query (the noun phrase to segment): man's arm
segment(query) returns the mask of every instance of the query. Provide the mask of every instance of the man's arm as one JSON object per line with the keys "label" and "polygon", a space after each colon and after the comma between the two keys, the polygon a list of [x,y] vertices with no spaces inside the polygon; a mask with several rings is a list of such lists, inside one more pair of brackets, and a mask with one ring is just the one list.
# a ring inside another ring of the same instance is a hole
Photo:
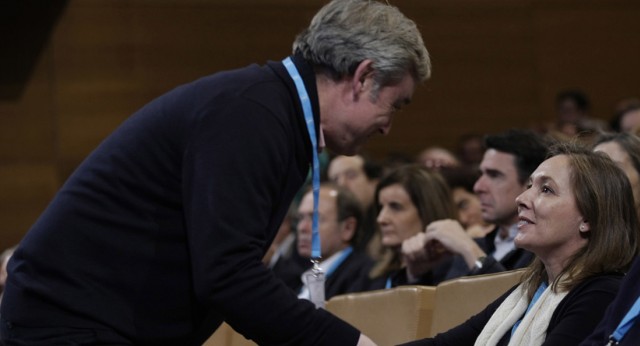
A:
{"label": "man's arm", "polygon": [[184,170],[185,207],[192,266],[193,284],[197,302],[208,310],[219,314],[236,330],[261,344],[268,345],[289,343],[294,344],[325,345],[335,344],[356,345],[360,333],[354,328],[323,310],[318,310],[309,302],[300,300],[263,265],[261,260],[272,237],[270,227],[279,223],[277,212],[286,209],[279,204],[291,202],[282,195],[288,179],[295,178],[290,171],[292,157],[291,136],[277,118],[257,105],[238,101],[211,115],[205,115],[190,143],[185,157]]}

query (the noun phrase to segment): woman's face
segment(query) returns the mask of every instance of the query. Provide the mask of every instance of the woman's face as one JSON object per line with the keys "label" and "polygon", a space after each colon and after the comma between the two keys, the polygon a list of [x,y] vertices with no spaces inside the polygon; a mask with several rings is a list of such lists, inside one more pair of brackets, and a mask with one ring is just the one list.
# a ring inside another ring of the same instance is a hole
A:
{"label": "woman's face", "polygon": [[559,155],[546,160],[532,173],[528,189],[516,198],[519,220],[517,225],[519,231],[514,241],[516,245],[532,252],[542,259],[543,263],[548,264],[552,261],[563,265],[565,260],[574,254],[577,250],[586,245],[587,240],[580,235],[581,232],[587,232],[589,227],[578,210],[575,197],[570,178],[569,158],[565,155]]}
{"label": "woman's face", "polygon": [[615,141],[598,144],[593,150],[597,152],[599,151],[606,154],[624,171],[628,178],[632,187],[636,208],[636,209],[640,210],[640,174],[636,170],[628,153]]}
{"label": "woman's face", "polygon": [[377,219],[382,235],[382,245],[386,247],[393,247],[400,246],[403,241],[418,233],[423,231],[424,227],[420,218],[416,207],[412,202],[409,195],[404,188],[399,184],[394,184],[381,189],[379,193],[378,200],[380,210]]}
{"label": "woman's face", "polygon": [[484,221],[482,218],[482,210],[480,200],[475,194],[468,191],[461,187],[457,187],[452,190],[453,200],[457,207],[459,220],[463,227],[467,228],[474,225],[484,225]]}

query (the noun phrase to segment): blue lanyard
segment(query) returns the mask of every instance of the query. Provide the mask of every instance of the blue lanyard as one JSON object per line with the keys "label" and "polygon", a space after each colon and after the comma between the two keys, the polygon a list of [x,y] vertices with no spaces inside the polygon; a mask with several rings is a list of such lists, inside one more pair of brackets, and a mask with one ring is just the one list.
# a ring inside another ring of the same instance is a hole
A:
{"label": "blue lanyard", "polygon": [[620,342],[635,322],[637,318],[640,313],[640,296],[632,306],[619,324],[616,329],[609,338],[610,342],[609,344],[616,344]]}
{"label": "blue lanyard", "polygon": [[326,275],[327,278],[331,276],[335,271],[344,261],[353,251],[353,249],[350,245],[349,247],[345,248],[339,258],[333,263],[331,267],[327,270]]}
{"label": "blue lanyard", "polygon": [[282,61],[284,65],[295,84],[303,110],[304,115],[312,147],[312,152],[313,156],[312,167],[313,171],[312,175],[313,197],[314,204],[313,207],[312,230],[312,259],[318,261],[321,257],[321,248],[318,227],[318,206],[320,178],[317,140],[314,123],[313,113],[310,100],[302,79],[296,67],[289,56]]}
{"label": "blue lanyard", "polygon": [[389,289],[392,288],[392,281],[390,276],[389,276],[386,281],[385,285],[385,289]]}
{"label": "blue lanyard", "polygon": [[[542,282],[542,283],[536,291],[523,316],[527,316],[525,315],[530,311],[533,306],[543,293],[548,286],[546,282]],[[521,322],[522,322],[522,318],[516,322],[512,328],[511,334],[513,335]]]}

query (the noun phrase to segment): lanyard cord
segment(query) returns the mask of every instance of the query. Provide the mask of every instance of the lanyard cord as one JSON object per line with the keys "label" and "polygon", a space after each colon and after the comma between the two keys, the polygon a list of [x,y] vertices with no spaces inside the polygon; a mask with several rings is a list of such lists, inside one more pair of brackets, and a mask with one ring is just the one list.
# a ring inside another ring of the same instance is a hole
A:
{"label": "lanyard cord", "polygon": [[313,113],[310,100],[302,79],[296,67],[289,56],[282,61],[287,71],[293,80],[296,87],[303,110],[304,115],[307,128],[312,146],[312,152],[313,156],[312,167],[313,205],[312,232],[312,260],[315,268],[321,258],[321,247],[318,226],[318,207],[320,179],[319,168],[318,149],[316,133],[314,123]]}
{"label": "lanyard cord", "polygon": [[637,318],[640,313],[640,297],[638,297],[633,305],[629,310],[612,334],[609,339],[611,344],[615,345],[619,343],[624,337],[635,322]]}
{"label": "lanyard cord", "polygon": [[327,269],[326,276],[328,279],[335,271],[346,259],[353,251],[353,248],[350,246],[343,250],[343,252],[340,256],[332,265],[332,266]]}

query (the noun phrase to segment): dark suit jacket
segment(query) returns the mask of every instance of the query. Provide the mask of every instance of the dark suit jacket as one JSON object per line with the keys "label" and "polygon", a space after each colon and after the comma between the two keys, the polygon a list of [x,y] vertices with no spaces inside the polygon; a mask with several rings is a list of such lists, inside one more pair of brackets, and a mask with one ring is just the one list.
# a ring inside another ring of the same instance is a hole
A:
{"label": "dark suit jacket", "polygon": [[369,286],[369,280],[368,275],[374,263],[372,259],[367,256],[363,251],[354,251],[344,261],[327,279],[325,287],[325,296],[327,300],[336,295],[348,293],[366,291]]}
{"label": "dark suit jacket", "polygon": [[[608,341],[609,336],[614,332],[619,324],[640,295],[640,257],[636,257],[631,268],[623,280],[619,291],[615,299],[608,308],[602,320],[598,326],[588,338],[579,345],[583,346],[598,346],[605,345]],[[625,346],[640,345],[640,321],[636,320],[618,345]]]}
{"label": "dark suit jacket", "polygon": [[[524,249],[516,248],[505,255],[498,263],[504,268],[498,271],[510,270],[527,267],[530,264],[534,257],[532,253]],[[498,226],[483,238],[478,239],[479,244],[487,254],[492,254],[496,250],[494,241],[498,233]],[[485,272],[479,272],[475,274],[487,273]]]}
{"label": "dark suit jacket", "polygon": [[297,292],[302,285],[301,276],[307,269],[311,268],[311,263],[309,259],[301,257],[295,249],[294,250],[289,257],[282,257],[278,259],[273,267],[271,268],[277,278],[283,281],[288,287]]}

